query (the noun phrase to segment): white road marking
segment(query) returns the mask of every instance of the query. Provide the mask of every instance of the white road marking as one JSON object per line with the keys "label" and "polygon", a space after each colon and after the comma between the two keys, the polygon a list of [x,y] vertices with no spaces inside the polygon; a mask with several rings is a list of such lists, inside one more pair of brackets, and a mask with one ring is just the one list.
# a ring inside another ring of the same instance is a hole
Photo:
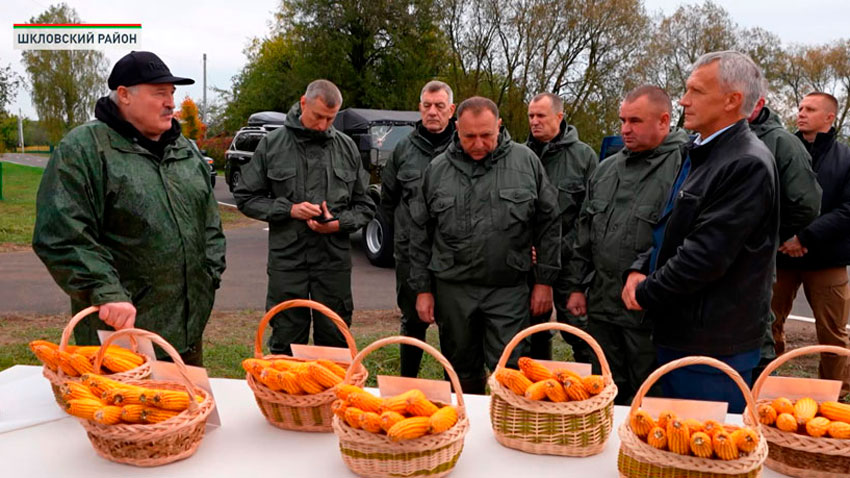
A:
{"label": "white road marking", "polygon": [[238,206],[232,204],[226,203],[219,201],[218,200],[218,204],[225,206],[227,206],[235,208]]}

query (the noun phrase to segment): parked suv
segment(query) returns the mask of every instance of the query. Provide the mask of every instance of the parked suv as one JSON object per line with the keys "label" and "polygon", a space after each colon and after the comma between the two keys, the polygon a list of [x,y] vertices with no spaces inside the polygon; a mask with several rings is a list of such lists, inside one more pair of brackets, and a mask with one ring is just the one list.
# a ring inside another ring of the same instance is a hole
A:
{"label": "parked suv", "polygon": [[261,139],[269,132],[283,125],[286,119],[286,113],[269,111],[252,114],[248,120],[248,125],[237,132],[229,148],[225,153],[225,179],[231,193],[241,180],[241,168],[249,162]]}

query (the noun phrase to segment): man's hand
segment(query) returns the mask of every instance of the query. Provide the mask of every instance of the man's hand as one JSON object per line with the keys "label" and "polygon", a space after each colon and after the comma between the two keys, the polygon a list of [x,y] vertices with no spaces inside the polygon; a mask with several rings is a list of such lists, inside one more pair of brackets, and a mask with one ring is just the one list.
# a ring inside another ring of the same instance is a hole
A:
{"label": "man's hand", "polygon": [[323,213],[320,206],[309,202],[300,202],[302,203],[293,204],[291,208],[290,215],[293,218],[301,220],[309,220]]}
{"label": "man's hand", "polygon": [[541,315],[552,309],[553,293],[552,286],[540,284],[535,284],[532,291],[530,303],[531,313],[532,316],[536,316]]}
{"label": "man's hand", "polygon": [[114,302],[100,305],[99,314],[100,319],[117,330],[134,327],[136,314],[136,310],[132,303],[128,302]]}
{"label": "man's hand", "polygon": [[[338,220],[322,223],[312,219],[307,220],[307,224],[310,229],[321,234],[327,234],[339,232],[340,228]],[[333,217],[327,207],[326,201],[323,201],[321,207],[321,212],[324,218],[329,219]]]}
{"label": "man's hand", "polygon": [[804,256],[808,251],[800,242],[797,236],[795,235],[784,243],[779,247],[778,251],[789,256],[797,258]]}
{"label": "man's hand", "polygon": [[420,321],[430,324],[435,323],[434,314],[434,297],[432,293],[420,293],[417,295],[416,308]]}
{"label": "man's hand", "polygon": [[580,292],[572,292],[569,297],[566,306],[567,310],[573,315],[578,317],[586,315],[587,311],[586,302],[586,297],[584,293]]}
{"label": "man's hand", "polygon": [[622,299],[628,310],[643,310],[636,298],[636,288],[646,277],[646,275],[636,272],[631,272],[628,276],[621,295]]}

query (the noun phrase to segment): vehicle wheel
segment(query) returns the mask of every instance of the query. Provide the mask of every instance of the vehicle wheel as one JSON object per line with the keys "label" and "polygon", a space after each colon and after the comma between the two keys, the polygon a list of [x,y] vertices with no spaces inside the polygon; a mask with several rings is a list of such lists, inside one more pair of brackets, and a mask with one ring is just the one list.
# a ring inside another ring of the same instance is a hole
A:
{"label": "vehicle wheel", "polygon": [[241,171],[237,169],[234,169],[231,174],[230,188],[230,192],[233,192],[234,190],[239,184],[241,180]]}
{"label": "vehicle wheel", "polygon": [[370,263],[379,267],[393,267],[393,236],[391,228],[384,218],[380,208],[373,219],[363,228],[362,237],[363,248]]}

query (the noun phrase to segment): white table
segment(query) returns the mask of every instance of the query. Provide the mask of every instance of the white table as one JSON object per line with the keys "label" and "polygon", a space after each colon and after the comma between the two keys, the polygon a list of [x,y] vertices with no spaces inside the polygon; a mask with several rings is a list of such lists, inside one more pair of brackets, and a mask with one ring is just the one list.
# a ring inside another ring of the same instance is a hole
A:
{"label": "white table", "polygon": [[[337,437],[332,433],[306,433],[281,430],[269,425],[258,409],[252,392],[244,380],[212,379],[211,382],[222,420],[222,427],[207,433],[196,454],[185,460],[154,468],[142,468],[114,463],[99,457],[92,448],[84,430],[77,420],[69,417],[18,430],[0,434],[0,476],[53,477],[218,477],[355,477],[341,461]],[[455,478],[470,477],[528,477],[533,469],[534,477],[618,477],[617,460],[619,441],[616,430],[629,411],[627,407],[615,407],[614,430],[602,454],[584,458],[574,458],[528,454],[501,446],[493,437],[488,415],[489,397],[468,395],[466,402],[470,425],[462,454],[451,476]],[[41,375],[40,367],[17,366],[0,373],[0,388],[5,374],[19,375],[23,372]],[[786,476],[765,468],[762,476],[768,478]],[[46,378],[41,385],[45,394],[51,394]],[[740,415],[730,415],[729,421],[740,423]]]}

